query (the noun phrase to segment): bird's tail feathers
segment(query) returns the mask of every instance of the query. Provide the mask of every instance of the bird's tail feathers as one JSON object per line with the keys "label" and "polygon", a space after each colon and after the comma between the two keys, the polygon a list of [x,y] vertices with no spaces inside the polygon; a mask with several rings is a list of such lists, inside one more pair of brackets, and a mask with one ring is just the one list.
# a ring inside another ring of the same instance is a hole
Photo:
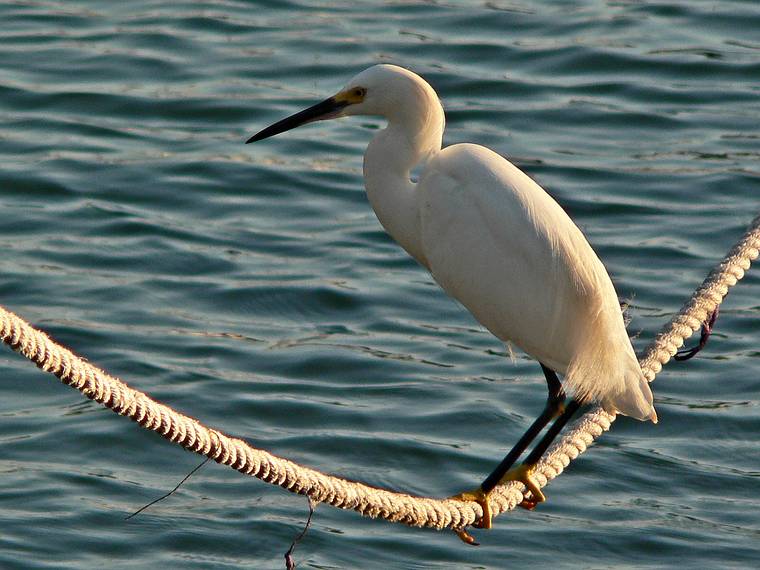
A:
{"label": "bird's tail feathers", "polygon": [[595,401],[600,403],[607,412],[612,413],[617,412],[641,420],[650,420],[657,423],[657,415],[654,409],[652,392],[642,372],[624,329],[620,343],[627,343],[624,350],[609,345],[609,338],[616,338],[616,335],[598,334],[612,324],[605,321],[604,312],[600,311],[595,319],[590,322],[588,331],[579,331],[580,346],[573,361],[569,365],[563,384],[576,400],[582,403]]}
{"label": "bird's tail feathers", "polygon": [[643,375],[637,361],[635,367],[626,372],[624,376],[624,390],[615,396],[603,398],[600,403],[609,414],[617,412],[630,417],[644,421],[649,420],[656,424],[659,420],[653,405],[653,396],[649,384]]}

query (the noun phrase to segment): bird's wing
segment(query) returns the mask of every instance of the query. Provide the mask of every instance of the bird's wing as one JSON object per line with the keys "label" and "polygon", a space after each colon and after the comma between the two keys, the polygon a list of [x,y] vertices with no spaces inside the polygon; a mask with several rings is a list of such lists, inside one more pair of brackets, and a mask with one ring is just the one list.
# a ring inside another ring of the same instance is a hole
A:
{"label": "bird's wing", "polygon": [[565,376],[565,386],[580,400],[598,400],[610,411],[617,410],[640,419],[657,419],[652,406],[652,395],[640,369],[624,326],[617,296],[606,270],[577,226],[562,209],[541,187],[507,160],[488,149],[475,145],[456,145],[445,149],[428,163],[418,186],[421,241],[431,274],[447,293],[461,302],[485,326],[500,339],[513,342],[536,359]]}
{"label": "bird's wing", "polygon": [[422,243],[431,273],[440,285],[474,314],[477,319],[499,338],[513,341],[521,348],[557,371],[564,373],[576,349],[572,324],[599,303],[600,279],[609,281],[606,272],[580,231],[555,201],[530,178],[499,155],[476,145],[456,145],[445,149],[429,163],[419,184]]}

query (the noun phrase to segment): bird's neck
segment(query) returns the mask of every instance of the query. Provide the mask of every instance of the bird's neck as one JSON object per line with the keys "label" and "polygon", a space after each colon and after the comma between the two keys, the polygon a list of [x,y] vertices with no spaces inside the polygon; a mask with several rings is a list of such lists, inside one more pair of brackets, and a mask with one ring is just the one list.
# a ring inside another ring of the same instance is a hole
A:
{"label": "bird's neck", "polygon": [[444,122],[442,110],[436,98],[437,113],[429,113],[423,117],[391,117],[387,128],[379,132],[370,143],[364,156],[364,176],[367,195],[371,205],[381,223],[390,236],[421,264],[427,267],[421,241],[420,224],[420,212],[415,184],[411,179],[412,170],[422,165],[432,156],[440,151]]}

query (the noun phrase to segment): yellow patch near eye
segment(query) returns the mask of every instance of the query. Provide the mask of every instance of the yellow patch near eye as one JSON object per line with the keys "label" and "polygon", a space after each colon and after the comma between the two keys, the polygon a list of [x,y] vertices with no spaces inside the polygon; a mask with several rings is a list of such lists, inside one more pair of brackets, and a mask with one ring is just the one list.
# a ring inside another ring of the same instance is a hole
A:
{"label": "yellow patch near eye", "polygon": [[366,89],[357,87],[342,91],[335,95],[333,99],[337,102],[341,103],[352,104],[356,104],[362,102],[366,94]]}

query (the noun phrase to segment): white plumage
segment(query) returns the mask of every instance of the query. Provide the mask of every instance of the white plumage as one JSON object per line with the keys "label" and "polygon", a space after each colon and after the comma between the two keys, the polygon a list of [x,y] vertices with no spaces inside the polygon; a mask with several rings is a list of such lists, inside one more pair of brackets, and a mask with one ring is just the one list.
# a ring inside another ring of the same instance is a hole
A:
{"label": "white plumage", "polygon": [[[458,144],[441,149],[444,120],[443,109],[433,89],[417,75],[397,66],[379,65],[366,70],[349,82],[346,91],[359,86],[367,90],[363,102],[346,107],[344,115],[380,115],[389,119],[389,126],[374,137],[365,154],[364,171],[367,195],[379,219],[389,234],[426,268],[448,294],[463,304],[483,326],[504,342],[510,341],[551,369],[565,376],[564,386],[582,401],[598,401],[610,412],[617,411],[636,418],[656,420],[651,391],[642,374],[625,328],[617,296],[606,270],[579,229],[553,199],[527,175],[494,151],[474,144]],[[423,162],[419,183],[410,182],[410,170]]]}
{"label": "white plumage", "polygon": [[[531,507],[545,498],[531,476],[532,468],[580,404],[596,400],[609,412],[618,412],[642,420],[657,421],[651,390],[644,378],[627,334],[616,293],[607,271],[583,235],[559,205],[537,183],[503,157],[480,145],[458,144],[441,149],[445,115],[434,89],[416,74],[394,65],[376,65],[358,74],[337,95],[266,128],[246,141],[254,142],[313,121],[348,115],[372,115],[385,117],[389,124],[370,141],[364,159],[364,177],[368,199],[385,230],[424,267],[447,293],[465,306],[483,326],[504,342],[512,342],[541,363],[550,388],[545,410],[490,476],[475,491],[461,494],[455,498],[476,501],[484,507],[481,526],[490,527],[491,512],[487,495],[504,480],[521,480],[532,494]],[[558,419],[520,467],[511,466],[547,423],[554,418]],[[568,391],[575,400],[565,407],[564,391]],[[417,184],[410,179],[413,170],[420,173]],[[473,542],[464,530],[459,536]],[[561,387],[555,372],[564,376]]]}

